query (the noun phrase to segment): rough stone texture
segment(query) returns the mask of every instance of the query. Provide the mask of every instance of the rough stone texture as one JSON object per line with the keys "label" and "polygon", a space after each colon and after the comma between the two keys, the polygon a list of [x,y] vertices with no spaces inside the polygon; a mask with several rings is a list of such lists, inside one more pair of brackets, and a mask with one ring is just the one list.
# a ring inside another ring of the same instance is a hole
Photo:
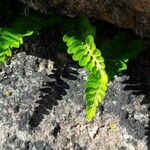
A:
{"label": "rough stone texture", "polygon": [[55,10],[61,14],[64,14],[68,16],[73,17],[80,13],[85,13],[91,17],[93,18],[105,20],[118,26],[125,28],[129,28],[134,29],[134,31],[138,34],[142,36],[146,36],[150,37],[150,0],[20,0],[25,3],[26,3],[34,9],[43,11],[43,12]]}
{"label": "rough stone texture", "polygon": [[[138,82],[134,83],[135,82],[129,83],[130,79],[128,75],[118,77],[112,82],[110,82],[107,95],[104,100],[96,116],[92,122],[86,122],[84,117],[85,111],[85,100],[83,96],[84,87],[84,83],[87,74],[84,69],[80,68],[69,60],[66,56],[61,56],[61,62],[56,53],[56,47],[54,48],[53,42],[44,40],[43,36],[31,41],[22,48],[25,52],[20,52],[12,57],[11,61],[8,61],[0,72],[0,149],[3,150],[79,150],[148,150],[146,131],[145,127],[148,126],[148,119],[149,115],[147,109],[147,104],[140,105],[145,99],[149,100],[150,95],[145,96],[149,91],[150,80],[146,80],[145,86],[148,92],[144,93],[140,93],[144,88],[139,88],[140,80],[139,81],[140,74],[134,71],[134,79],[138,79]],[[141,74],[145,77],[144,74],[146,72],[142,67],[143,73],[140,69]],[[138,65],[138,69],[133,65],[137,72],[140,67]],[[147,74],[146,77],[150,77]],[[136,87],[139,89],[134,89]]]}

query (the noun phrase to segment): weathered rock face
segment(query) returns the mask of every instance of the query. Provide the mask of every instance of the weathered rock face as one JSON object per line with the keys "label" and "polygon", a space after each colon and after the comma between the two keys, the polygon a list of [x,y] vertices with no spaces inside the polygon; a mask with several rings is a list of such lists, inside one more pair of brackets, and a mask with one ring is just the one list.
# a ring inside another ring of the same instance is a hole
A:
{"label": "weathered rock face", "polygon": [[91,17],[97,19],[101,19],[107,21],[120,27],[134,29],[135,32],[140,35],[150,37],[150,0],[21,0],[21,1],[35,9],[37,9],[43,11],[49,11],[53,9],[62,14],[73,17],[80,13],[85,13]]}

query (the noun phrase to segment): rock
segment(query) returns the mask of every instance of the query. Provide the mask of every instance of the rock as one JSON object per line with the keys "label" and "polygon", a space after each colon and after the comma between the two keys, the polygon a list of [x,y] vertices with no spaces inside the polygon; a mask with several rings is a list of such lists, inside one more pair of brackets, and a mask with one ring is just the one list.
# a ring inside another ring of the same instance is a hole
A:
{"label": "rock", "polygon": [[136,33],[142,36],[145,36],[150,37],[150,0],[127,0],[129,1],[121,0],[70,0],[35,0],[37,1],[29,0],[20,0],[23,2],[27,4],[31,7],[37,10],[41,10],[43,12],[48,11],[48,12],[52,10],[68,16],[73,17],[79,14],[80,13],[84,13],[91,17],[95,19],[101,19],[116,25],[123,28],[129,28],[133,29]]}

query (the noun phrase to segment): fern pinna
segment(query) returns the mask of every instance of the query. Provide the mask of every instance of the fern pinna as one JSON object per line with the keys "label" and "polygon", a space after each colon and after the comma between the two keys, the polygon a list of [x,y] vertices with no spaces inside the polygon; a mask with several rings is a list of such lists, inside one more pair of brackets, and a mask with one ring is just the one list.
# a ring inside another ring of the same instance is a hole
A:
{"label": "fern pinna", "polygon": [[84,31],[80,37],[80,38],[73,36],[66,35],[63,37],[63,41],[67,43],[68,48],[67,52],[70,54],[72,54],[73,60],[78,61],[80,66],[84,67],[89,73],[88,78],[86,84],[85,94],[87,102],[86,105],[86,118],[88,121],[92,120],[96,113],[96,110],[99,104],[102,100],[104,98],[107,87],[108,79],[105,69],[104,59],[103,58],[99,49],[97,49],[94,40],[95,32],[95,28],[92,27],[89,22],[87,18],[83,17],[82,18],[80,24],[81,26],[82,24],[82,30]]}

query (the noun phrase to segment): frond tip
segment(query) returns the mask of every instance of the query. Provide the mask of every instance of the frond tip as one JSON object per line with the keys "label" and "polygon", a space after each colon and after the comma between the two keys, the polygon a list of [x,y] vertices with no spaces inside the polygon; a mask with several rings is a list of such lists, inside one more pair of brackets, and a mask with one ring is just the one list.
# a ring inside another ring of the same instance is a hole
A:
{"label": "frond tip", "polygon": [[101,102],[105,95],[107,88],[108,78],[106,73],[105,70],[101,70],[103,71],[99,71],[95,73],[90,73],[88,77],[88,79],[86,85],[85,93],[87,102],[86,109],[86,119],[89,121],[91,121],[95,115],[96,114],[96,110],[98,106]]}

